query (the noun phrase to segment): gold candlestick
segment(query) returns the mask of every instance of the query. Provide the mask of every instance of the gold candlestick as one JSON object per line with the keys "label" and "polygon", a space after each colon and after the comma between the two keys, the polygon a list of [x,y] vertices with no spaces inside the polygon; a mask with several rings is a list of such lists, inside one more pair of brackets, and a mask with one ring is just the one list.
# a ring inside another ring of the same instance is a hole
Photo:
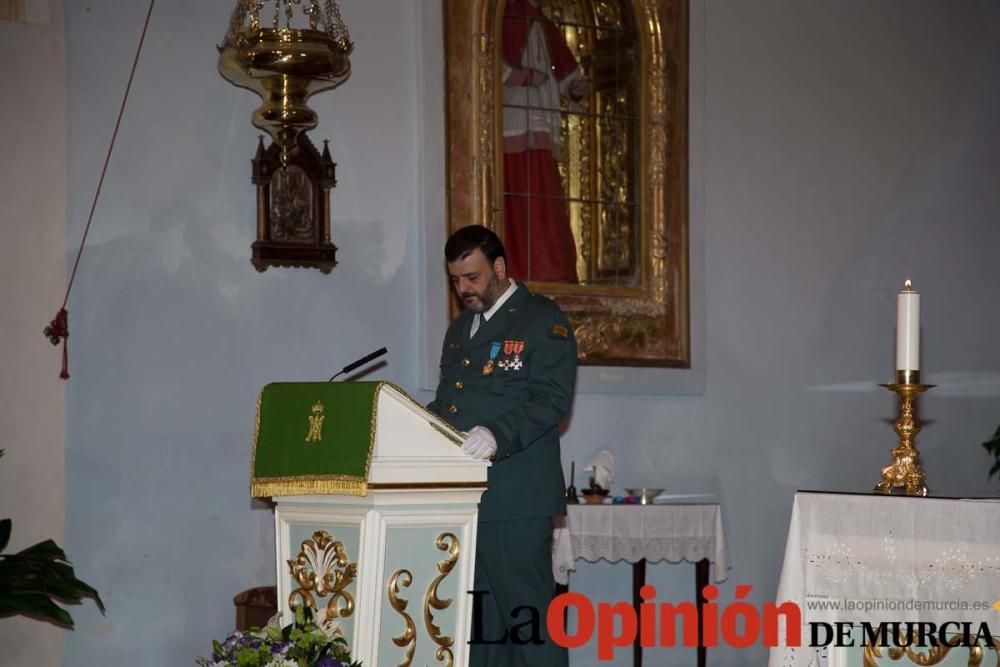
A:
{"label": "gold candlestick", "polygon": [[920,384],[920,371],[900,371],[896,370],[896,383],[880,385],[898,394],[900,398],[900,416],[893,427],[900,439],[899,446],[890,451],[894,462],[881,470],[882,479],[874,488],[874,492],[889,495],[895,488],[904,488],[907,496],[927,496],[926,474],[919,462],[919,454],[915,446],[915,439],[920,427],[914,417],[913,402],[918,395],[936,385]]}

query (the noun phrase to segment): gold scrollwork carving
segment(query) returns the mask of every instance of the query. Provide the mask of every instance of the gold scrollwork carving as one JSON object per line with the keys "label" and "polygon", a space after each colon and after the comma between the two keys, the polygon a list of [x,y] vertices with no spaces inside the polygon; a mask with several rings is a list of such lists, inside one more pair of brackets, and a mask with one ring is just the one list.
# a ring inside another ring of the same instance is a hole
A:
{"label": "gold scrollwork carving", "polygon": [[[313,609],[317,613],[316,622],[329,636],[341,633],[336,619],[350,617],[353,613],[355,605],[353,596],[347,589],[354,581],[357,575],[357,563],[349,563],[343,544],[325,531],[315,531],[311,538],[302,542],[301,550],[295,559],[288,561],[292,578],[299,586],[289,594],[289,605],[292,609],[303,606]],[[322,598],[330,596],[324,611],[318,607],[316,598]]]}
{"label": "gold scrollwork carving", "polygon": [[408,601],[399,597],[400,586],[409,587],[412,582],[412,573],[405,569],[400,569],[393,574],[387,586],[387,597],[391,608],[401,616],[405,625],[404,633],[397,637],[392,637],[393,643],[399,647],[408,647],[406,653],[404,661],[398,664],[397,667],[409,667],[412,663],[416,645],[416,634],[415,625],[410,615],[405,612],[408,605]]}
{"label": "gold scrollwork carving", "polygon": [[434,624],[432,609],[440,611],[449,607],[452,603],[452,599],[441,600],[438,595],[438,587],[454,568],[460,555],[460,546],[458,538],[453,533],[445,532],[437,536],[435,543],[437,549],[449,552],[448,557],[435,565],[439,573],[427,588],[424,598],[423,612],[425,628],[431,639],[438,647],[435,653],[436,659],[447,667],[453,667],[454,657],[451,648],[454,642],[454,637],[444,636],[440,628]]}
{"label": "gold scrollwork carving", "polygon": [[[960,647],[961,637],[955,636],[947,643],[928,647],[925,653],[910,646],[897,646],[886,648],[886,657],[893,662],[905,659],[916,665],[924,667],[930,667],[941,664],[952,650]],[[879,661],[882,657],[882,647],[878,646],[883,635],[879,634],[874,645],[865,646],[863,654],[863,667],[883,667]],[[969,652],[967,667],[981,667],[984,663],[986,653],[983,646],[977,644],[970,646],[965,646]],[[994,640],[992,648],[996,657],[995,667],[1000,667],[1000,641]],[[906,638],[899,634],[897,638],[897,643],[902,643]]]}
{"label": "gold scrollwork carving", "polygon": [[495,46],[491,34],[485,33],[477,36],[479,46],[478,61],[479,116],[480,130],[478,139],[479,143],[479,159],[476,165],[479,188],[480,213],[484,219],[492,221],[496,211],[493,204],[494,121],[493,103],[496,95],[493,74],[495,66],[494,61]]}
{"label": "gold scrollwork carving", "polygon": [[594,358],[623,357],[629,349],[642,348],[665,354],[675,351],[669,338],[657,324],[663,317],[663,309],[648,304],[629,309],[628,304],[619,304],[612,313],[590,312],[578,314],[574,329],[578,347],[578,355],[582,363]]}

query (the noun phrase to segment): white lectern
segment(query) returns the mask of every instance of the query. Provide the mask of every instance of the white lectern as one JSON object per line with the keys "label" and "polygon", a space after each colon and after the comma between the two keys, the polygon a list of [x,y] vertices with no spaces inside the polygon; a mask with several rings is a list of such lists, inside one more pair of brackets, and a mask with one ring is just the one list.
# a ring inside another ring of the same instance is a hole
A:
{"label": "white lectern", "polygon": [[278,601],[283,623],[290,622],[290,604],[313,606],[315,618],[329,634],[340,633],[348,641],[353,656],[367,667],[405,665],[467,666],[474,568],[478,503],[486,485],[488,462],[470,458],[460,451],[461,434],[389,383],[289,383],[268,385],[261,392],[254,449],[252,495],[273,497],[275,508]]}

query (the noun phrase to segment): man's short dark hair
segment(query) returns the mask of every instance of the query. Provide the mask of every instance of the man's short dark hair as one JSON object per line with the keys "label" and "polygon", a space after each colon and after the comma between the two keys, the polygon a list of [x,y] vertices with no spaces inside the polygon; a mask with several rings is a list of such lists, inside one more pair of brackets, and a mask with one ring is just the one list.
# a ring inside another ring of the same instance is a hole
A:
{"label": "man's short dark hair", "polygon": [[498,236],[492,230],[480,225],[469,225],[459,229],[450,236],[445,245],[445,256],[448,264],[462,259],[477,249],[481,250],[491,264],[498,258],[506,258],[505,248]]}

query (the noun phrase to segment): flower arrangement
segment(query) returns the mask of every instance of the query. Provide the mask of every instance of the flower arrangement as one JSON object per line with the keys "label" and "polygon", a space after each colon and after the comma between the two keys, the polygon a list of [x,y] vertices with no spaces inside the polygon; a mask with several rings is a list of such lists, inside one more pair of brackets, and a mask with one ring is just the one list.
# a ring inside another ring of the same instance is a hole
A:
{"label": "flower arrangement", "polygon": [[312,621],[312,613],[309,608],[297,607],[295,611],[295,621],[282,629],[279,624],[277,615],[261,630],[253,629],[246,632],[237,631],[229,635],[223,642],[213,641],[213,652],[210,660],[200,656],[195,662],[201,667],[339,667],[361,667],[362,662],[352,661],[346,640],[341,637],[330,638]]}

